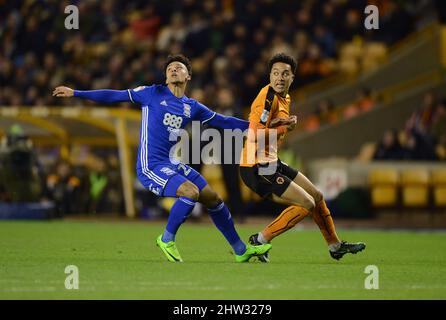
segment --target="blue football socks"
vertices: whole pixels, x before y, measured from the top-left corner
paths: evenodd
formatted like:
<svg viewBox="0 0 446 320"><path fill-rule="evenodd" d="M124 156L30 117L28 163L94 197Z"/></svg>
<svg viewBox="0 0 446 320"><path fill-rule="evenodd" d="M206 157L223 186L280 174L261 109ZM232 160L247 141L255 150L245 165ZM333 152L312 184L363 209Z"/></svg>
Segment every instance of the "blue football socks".
<svg viewBox="0 0 446 320"><path fill-rule="evenodd" d="M196 201L186 197L179 197L171 209L166 227L161 240L165 243L172 241L175 241L175 236L181 224L185 221L192 211L195 205Z"/></svg>
<svg viewBox="0 0 446 320"><path fill-rule="evenodd" d="M244 242L240 238L236 230L235 231L234 223L228 208L223 201L218 206L214 208L208 209L210 216L216 226L224 236L234 250L235 254L240 255L246 252L246 246Z"/></svg>

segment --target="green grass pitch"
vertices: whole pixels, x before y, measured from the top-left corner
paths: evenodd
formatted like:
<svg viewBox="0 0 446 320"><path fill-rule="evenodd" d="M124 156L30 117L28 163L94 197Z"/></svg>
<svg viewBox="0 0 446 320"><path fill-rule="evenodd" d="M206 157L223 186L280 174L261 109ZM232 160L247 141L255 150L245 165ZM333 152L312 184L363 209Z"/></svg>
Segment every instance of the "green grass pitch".
<svg viewBox="0 0 446 320"><path fill-rule="evenodd" d="M339 262L330 258L323 240L318 230L293 230L274 240L270 264L262 264L256 261L244 264L237 264L221 234L212 225L187 223L182 226L177 237L177 244L185 262L181 264L169 263L155 245L155 237L163 231L164 223L96 222L52 221L48 222L0 222L0 299L257 299L262 300L285 299L446 299L446 232L434 232L337 230L342 238L351 241L365 241L368 249L356 255L347 255ZM364 271L367 265L376 265L379 270L379 290L368 290L363 287L367 275ZM64 271L67 265L76 265L79 270L79 290L67 290L64 285L67 275ZM243 239L263 226L257 225L236 225Z"/></svg>

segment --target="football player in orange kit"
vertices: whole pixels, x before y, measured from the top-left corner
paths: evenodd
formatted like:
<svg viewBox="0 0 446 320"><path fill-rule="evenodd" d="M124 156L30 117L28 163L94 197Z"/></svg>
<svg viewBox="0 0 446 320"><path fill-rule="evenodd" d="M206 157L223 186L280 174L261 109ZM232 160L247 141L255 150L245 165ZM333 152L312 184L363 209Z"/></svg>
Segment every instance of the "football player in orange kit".
<svg viewBox="0 0 446 320"><path fill-rule="evenodd" d="M249 118L250 122L248 136L245 142L240 163L240 175L245 184L252 190L262 197L288 206L278 217L260 232L251 236L248 241L252 244L261 244L268 243L274 238L290 229L311 213L327 244L331 257L338 260L346 253L356 253L365 249L365 243L350 243L340 240L336 232L332 217L321 192L301 173L280 161L277 155L278 149L286 134L297 126L297 116L289 116L290 97L288 93L289 88L294 79L297 63L291 56L281 53L272 57L268 64L270 75L270 83L262 89L252 104ZM259 257L260 261L269 262L269 258L266 254Z"/></svg>

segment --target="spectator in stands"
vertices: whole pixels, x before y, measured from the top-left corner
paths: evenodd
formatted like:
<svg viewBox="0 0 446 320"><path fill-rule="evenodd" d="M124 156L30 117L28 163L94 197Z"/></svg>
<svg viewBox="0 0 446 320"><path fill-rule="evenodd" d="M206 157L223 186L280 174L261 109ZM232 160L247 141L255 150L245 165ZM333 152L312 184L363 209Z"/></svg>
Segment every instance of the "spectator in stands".
<svg viewBox="0 0 446 320"><path fill-rule="evenodd" d="M371 110L375 105L375 100L372 96L372 91L368 88L361 88L361 89L358 94L358 102L359 110L362 112L367 112Z"/></svg>
<svg viewBox="0 0 446 320"><path fill-rule="evenodd" d="M107 156L107 171L108 183L106 193L105 195L106 209L105 211L110 213L119 212L125 212L124 205L124 201L123 197L121 175L119 165L119 160L115 154L111 154Z"/></svg>
<svg viewBox="0 0 446 320"><path fill-rule="evenodd" d="M446 100L444 99L438 103L432 122L431 133L436 143L436 153L439 159L446 160Z"/></svg>
<svg viewBox="0 0 446 320"><path fill-rule="evenodd" d="M0 142L0 180L3 184L4 196L10 199L14 202L32 202L39 201L41 196L43 183L43 174L42 169L38 161L33 144L29 136L25 133L20 125L14 124L10 129L7 135Z"/></svg>
<svg viewBox="0 0 446 320"><path fill-rule="evenodd" d="M405 146L406 154L405 160L433 161L437 159L435 152L435 148L432 140L429 136L424 134L419 131L415 130L407 131L407 142Z"/></svg>
<svg viewBox="0 0 446 320"><path fill-rule="evenodd" d="M95 156L90 159L87 165L89 173L88 178L89 186L88 209L88 213L105 213L107 208L107 192L109 185L109 179L107 173L107 166L104 160L103 160Z"/></svg>
<svg viewBox="0 0 446 320"><path fill-rule="evenodd" d="M300 59L298 67L296 79L297 85L301 85L305 83L319 80L328 76L333 73L333 67L327 59L322 56L320 47L315 43L309 44L308 50L304 56Z"/></svg>
<svg viewBox="0 0 446 320"><path fill-rule="evenodd" d="M316 112L319 118L322 125L325 124L332 124L337 122L338 120L338 116L333 103L332 101L328 99L323 99L325 100L320 101L317 107L317 108Z"/></svg>
<svg viewBox="0 0 446 320"><path fill-rule="evenodd" d="M431 133L431 129L434 118L436 105L435 103L436 99L433 92L427 92L424 97L422 106L413 113L407 121L405 128L408 136L407 143L408 158L415 160L434 160L438 158L435 152L435 140Z"/></svg>
<svg viewBox="0 0 446 320"><path fill-rule="evenodd" d="M346 41L350 41L356 36L362 35L364 31L363 21L362 20L362 16L358 10L354 9L349 9L346 13L345 17L340 23L340 36L342 40Z"/></svg>
<svg viewBox="0 0 446 320"><path fill-rule="evenodd" d="M142 11L134 11L130 22L130 27L134 33L136 40L145 41L153 39L157 36L161 18L157 15L155 7L153 4L148 4Z"/></svg>
<svg viewBox="0 0 446 320"><path fill-rule="evenodd" d="M307 131L311 132L315 131L319 129L321 125L321 121L317 113L318 112L313 112L306 116L305 119L302 124L302 128Z"/></svg>
<svg viewBox="0 0 446 320"><path fill-rule="evenodd" d="M347 120L348 119L355 117L358 115L359 115L360 111L358 104L355 102L353 102L343 109L343 118Z"/></svg>
<svg viewBox="0 0 446 320"><path fill-rule="evenodd" d="M356 100L343 109L343 115L345 119L349 119L358 115L363 112L367 112L371 110L374 106L375 102L370 89L366 88L362 88L358 91Z"/></svg>
<svg viewBox="0 0 446 320"><path fill-rule="evenodd" d="M433 121L436 109L436 98L434 92L427 92L424 96L422 105L414 112L409 120L408 125L410 129L414 129L421 132L429 132Z"/></svg>
<svg viewBox="0 0 446 320"><path fill-rule="evenodd" d="M334 107L334 105L330 99L324 99L319 102L317 106L315 111L306 116L301 126L304 130L309 131L313 131L318 130L320 126L327 124L332 124L338 121L338 114Z"/></svg>
<svg viewBox="0 0 446 320"><path fill-rule="evenodd" d="M183 15L179 12L175 12L172 16L170 20L170 24L165 25L161 29L157 39L157 49L161 51L168 51L169 44L176 42L182 44L186 36L186 29L184 23L184 19Z"/></svg>
<svg viewBox="0 0 446 320"><path fill-rule="evenodd" d="M336 55L336 40L334 37L333 32L328 29L324 26L319 24L315 26L314 33L315 31L315 36L314 40L316 44L320 47L325 58L326 57L335 57Z"/></svg>
<svg viewBox="0 0 446 320"><path fill-rule="evenodd" d="M446 101L442 100L436 103L435 95L431 92L427 92L424 97L422 106L411 115L406 122L405 128L398 133L394 130L386 131L382 140L377 147L373 158L376 160L404 160L427 161L442 160L446 159Z"/></svg>
<svg viewBox="0 0 446 320"><path fill-rule="evenodd" d="M404 150L400 144L396 129L387 130L384 134L382 139L377 148L373 157L374 160L401 160L405 158L405 154Z"/></svg>
<svg viewBox="0 0 446 320"><path fill-rule="evenodd" d="M67 214L79 213L80 187L81 182L79 178L73 175L71 166L68 162L60 161L56 166L54 171L47 176L46 182L46 186L44 194L44 198L54 202L56 206L56 212L58 216L63 216Z"/></svg>

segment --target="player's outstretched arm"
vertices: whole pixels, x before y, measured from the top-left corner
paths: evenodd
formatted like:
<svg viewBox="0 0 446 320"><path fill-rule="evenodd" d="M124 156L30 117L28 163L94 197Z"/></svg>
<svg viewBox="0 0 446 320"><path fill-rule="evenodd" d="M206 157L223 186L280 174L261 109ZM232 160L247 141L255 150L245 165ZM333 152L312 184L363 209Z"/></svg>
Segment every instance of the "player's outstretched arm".
<svg viewBox="0 0 446 320"><path fill-rule="evenodd" d="M241 129L242 131L246 130L249 126L249 122L235 117L227 116L222 115L218 113L214 113L216 114L207 122L210 126L222 129Z"/></svg>
<svg viewBox="0 0 446 320"><path fill-rule="evenodd" d="M74 90L70 88L62 86L57 86L53 92L53 96L58 97L77 97L91 100L96 102L105 103L130 102L131 102L128 90L110 90L106 89L102 90L87 90L89 91Z"/></svg>
<svg viewBox="0 0 446 320"><path fill-rule="evenodd" d="M227 116L218 113L211 110L204 105L196 101L196 106L199 111L195 114L194 119L201 121L202 124L208 124L213 127L221 129L240 129L244 132L249 126L249 122L235 117Z"/></svg>

